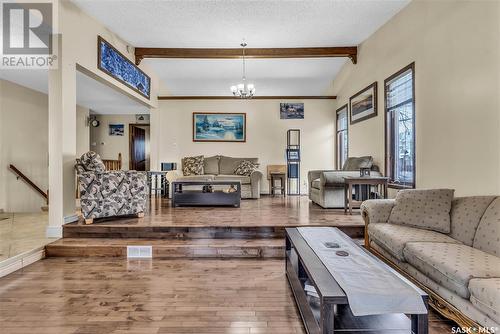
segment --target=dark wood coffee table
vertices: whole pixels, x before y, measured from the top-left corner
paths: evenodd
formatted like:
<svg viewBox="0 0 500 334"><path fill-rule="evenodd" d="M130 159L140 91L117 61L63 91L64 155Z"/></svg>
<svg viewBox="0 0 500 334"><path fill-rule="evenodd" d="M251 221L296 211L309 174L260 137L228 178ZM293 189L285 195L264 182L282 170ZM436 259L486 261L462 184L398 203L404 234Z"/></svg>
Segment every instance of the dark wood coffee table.
<svg viewBox="0 0 500 334"><path fill-rule="evenodd" d="M332 334L336 333L349 334L357 333L374 334L384 334L388 333L395 334L428 334L428 321L427 314L415 314L411 315L399 314L392 314L361 316L354 316L350 310L348 298L343 290L320 259L309 246L300 233L296 228L286 228L286 274L305 327L308 334ZM365 250L369 256L373 257L382 266L393 273L399 278L412 287L421 295L426 307L428 298L427 294L369 252ZM304 289L307 280L318 292L319 298L308 296Z"/></svg>
<svg viewBox="0 0 500 334"><path fill-rule="evenodd" d="M227 206L240 207L241 195L241 185L240 181L174 181L172 184L172 204L174 207L183 206ZM227 193L222 191L222 189L227 189L232 186L236 191ZM207 189L211 187L214 191L210 192L203 191L203 188Z"/></svg>

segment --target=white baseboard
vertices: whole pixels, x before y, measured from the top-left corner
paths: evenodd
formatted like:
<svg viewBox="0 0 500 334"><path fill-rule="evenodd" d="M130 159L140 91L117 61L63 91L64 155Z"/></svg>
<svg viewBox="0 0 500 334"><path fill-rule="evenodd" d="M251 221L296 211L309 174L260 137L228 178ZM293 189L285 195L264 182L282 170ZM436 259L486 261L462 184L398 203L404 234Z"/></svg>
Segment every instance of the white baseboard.
<svg viewBox="0 0 500 334"><path fill-rule="evenodd" d="M62 226L47 226L46 233L46 237L49 238L62 238L63 234L63 230Z"/></svg>
<svg viewBox="0 0 500 334"><path fill-rule="evenodd" d="M0 262L0 277L2 277L12 273L29 265L44 258L45 256L45 247L41 247L26 253L20 254L13 257Z"/></svg>
<svg viewBox="0 0 500 334"><path fill-rule="evenodd" d="M63 230L62 226L52 226L48 225L46 231L46 236L49 238L62 238L63 234ZM68 223L75 222L79 220L79 216L76 214L72 214L74 215L66 216L63 219L63 225Z"/></svg>
<svg viewBox="0 0 500 334"><path fill-rule="evenodd" d="M65 224L78 221L79 220L79 216L76 214L72 214L74 215L66 216L64 218L64 224Z"/></svg>

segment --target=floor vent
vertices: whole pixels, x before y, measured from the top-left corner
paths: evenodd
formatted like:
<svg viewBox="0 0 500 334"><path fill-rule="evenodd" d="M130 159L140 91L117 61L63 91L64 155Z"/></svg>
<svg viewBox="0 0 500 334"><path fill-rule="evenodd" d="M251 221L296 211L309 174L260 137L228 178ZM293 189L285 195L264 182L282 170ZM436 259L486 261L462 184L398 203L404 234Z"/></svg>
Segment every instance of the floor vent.
<svg viewBox="0 0 500 334"><path fill-rule="evenodd" d="M127 258L152 258L152 246L127 246Z"/></svg>

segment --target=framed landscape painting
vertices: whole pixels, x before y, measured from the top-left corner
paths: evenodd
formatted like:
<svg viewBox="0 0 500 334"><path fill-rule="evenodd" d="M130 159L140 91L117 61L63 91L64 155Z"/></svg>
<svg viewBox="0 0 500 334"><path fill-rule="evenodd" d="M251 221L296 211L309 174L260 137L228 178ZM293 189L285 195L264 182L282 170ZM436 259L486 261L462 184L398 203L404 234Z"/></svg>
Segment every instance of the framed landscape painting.
<svg viewBox="0 0 500 334"><path fill-rule="evenodd" d="M193 142L246 142L246 113L199 113L195 112L193 115Z"/></svg>
<svg viewBox="0 0 500 334"><path fill-rule="evenodd" d="M377 114L377 82L376 82L365 88L351 97L349 101L350 109L350 125L376 116Z"/></svg>
<svg viewBox="0 0 500 334"><path fill-rule="evenodd" d="M128 86L135 91L150 100L150 84L151 80L149 76L140 69L125 56L100 36L98 36L98 54L97 65L99 69L124 84Z"/></svg>
<svg viewBox="0 0 500 334"><path fill-rule="evenodd" d="M112 136L124 136L124 124L109 124L109 135Z"/></svg>
<svg viewBox="0 0 500 334"><path fill-rule="evenodd" d="M283 119L304 119L304 103L280 103L280 118Z"/></svg>

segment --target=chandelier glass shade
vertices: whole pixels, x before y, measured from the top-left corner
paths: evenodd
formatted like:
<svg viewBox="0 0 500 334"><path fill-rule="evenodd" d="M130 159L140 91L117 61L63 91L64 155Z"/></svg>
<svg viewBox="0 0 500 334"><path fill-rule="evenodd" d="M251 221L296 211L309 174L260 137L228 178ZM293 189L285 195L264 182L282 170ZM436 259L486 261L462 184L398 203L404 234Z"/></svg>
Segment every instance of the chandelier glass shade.
<svg viewBox="0 0 500 334"><path fill-rule="evenodd" d="M245 47L248 45L244 42L241 43L242 51L242 82L237 84L230 87L232 94L237 97L244 99L248 99L254 96L255 92L255 88L254 84L248 83L246 81L246 70Z"/></svg>

